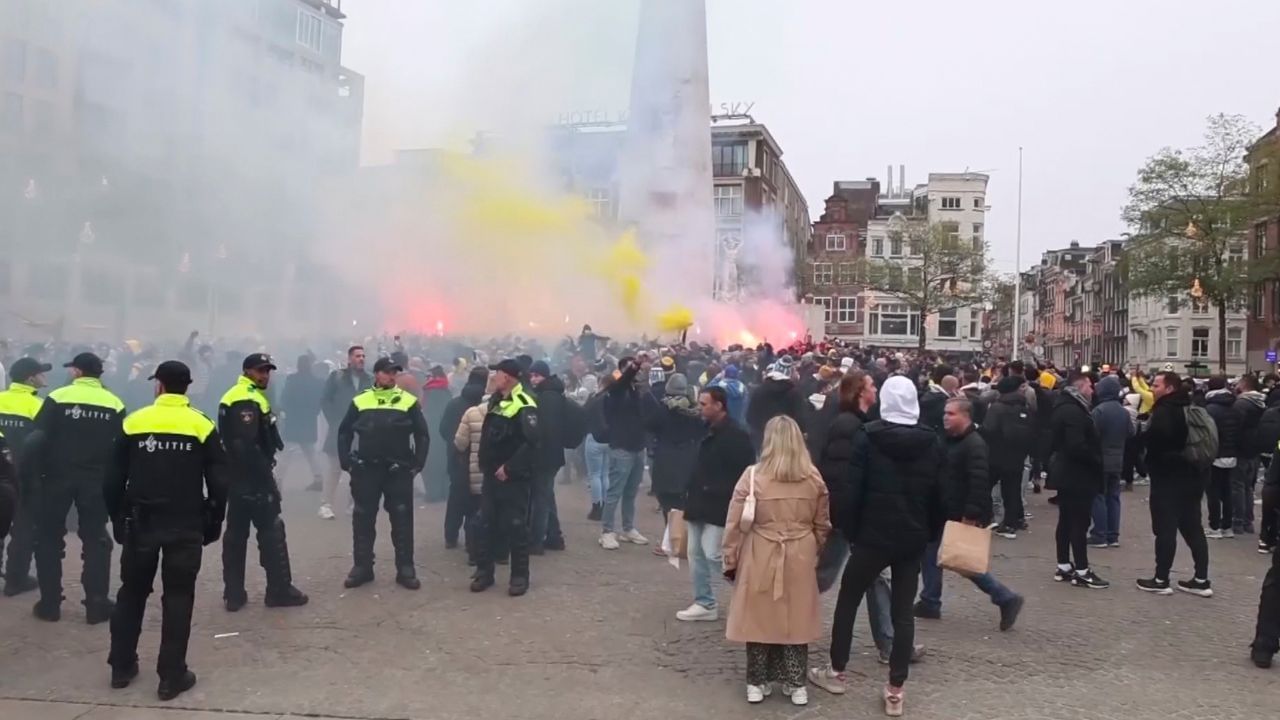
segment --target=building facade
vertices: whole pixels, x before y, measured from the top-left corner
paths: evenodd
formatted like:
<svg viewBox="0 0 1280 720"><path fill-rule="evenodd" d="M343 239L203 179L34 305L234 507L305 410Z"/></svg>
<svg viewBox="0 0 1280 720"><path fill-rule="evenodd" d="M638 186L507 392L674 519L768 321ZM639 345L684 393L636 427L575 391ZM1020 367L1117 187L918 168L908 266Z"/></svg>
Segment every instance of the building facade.
<svg viewBox="0 0 1280 720"><path fill-rule="evenodd" d="M1247 343L1246 360L1251 370L1275 370L1276 362L1267 359L1280 349L1280 280L1272 279L1254 284L1248 310ZM1259 190L1274 192L1275 185L1280 182L1280 109L1276 114L1276 124L1254 143L1245 159L1250 168L1254 187ZM1280 216L1257 218L1248 241L1246 251L1251 260L1280 252Z"/></svg>
<svg viewBox="0 0 1280 720"><path fill-rule="evenodd" d="M822 306L824 315L824 331L827 336L846 338L859 337L864 334L865 319L860 310L864 287L861 282L860 269L865 258L869 223L876 210L880 195L879 180L869 178L863 181L841 181L834 183L832 195L826 199L824 212L813 226L798 281L807 303Z"/></svg>
<svg viewBox="0 0 1280 720"><path fill-rule="evenodd" d="M340 64L344 14L337 0L260 0L232 3L145 0L9 0L0 4L0 187L22 190L0 193L0 299L11 311L0 318L0 331L15 334L58 328L71 338L112 337L200 328L207 333L303 329L326 316L325 297L317 288L334 278L307 257L328 179L353 172L358 163L364 80Z"/></svg>
<svg viewBox="0 0 1280 720"><path fill-rule="evenodd" d="M1217 308L1211 304L1190 302L1176 296L1165 297L1130 297L1128 321L1130 332L1127 364L1140 367L1149 372L1157 370L1170 363L1176 372L1201 377L1218 372L1219 330ZM1244 352L1248 321L1245 312L1229 310L1227 314L1226 371L1229 376L1245 372L1246 361Z"/></svg>

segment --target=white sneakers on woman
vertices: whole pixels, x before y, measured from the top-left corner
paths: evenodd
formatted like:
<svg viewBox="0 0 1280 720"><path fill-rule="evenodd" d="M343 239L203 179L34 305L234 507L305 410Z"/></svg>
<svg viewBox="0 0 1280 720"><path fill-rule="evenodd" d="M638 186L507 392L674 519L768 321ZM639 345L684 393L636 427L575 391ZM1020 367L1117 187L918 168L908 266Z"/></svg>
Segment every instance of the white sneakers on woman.
<svg viewBox="0 0 1280 720"><path fill-rule="evenodd" d="M771 695L773 690L771 682L761 686L747 684L747 701L752 704L758 704ZM789 696L793 705L798 706L804 706L808 704L807 688L803 686L792 688L784 685L782 689L783 694Z"/></svg>

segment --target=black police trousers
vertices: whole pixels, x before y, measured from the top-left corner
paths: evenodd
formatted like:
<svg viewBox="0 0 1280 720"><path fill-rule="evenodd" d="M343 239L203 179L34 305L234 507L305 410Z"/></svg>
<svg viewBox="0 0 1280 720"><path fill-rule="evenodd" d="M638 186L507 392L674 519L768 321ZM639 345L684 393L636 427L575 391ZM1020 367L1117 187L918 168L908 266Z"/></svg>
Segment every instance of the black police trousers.
<svg viewBox="0 0 1280 720"><path fill-rule="evenodd" d="M474 504L471 500L469 478L469 472L465 470L459 472L450 467L450 484L447 500L444 524L444 536L447 544L457 543L460 532L468 525ZM472 544L468 532L468 545Z"/></svg>
<svg viewBox="0 0 1280 720"><path fill-rule="evenodd" d="M137 646L148 597L152 593L155 575L159 567L162 584L162 622L157 671L161 680L181 677L187 670L186 660L192 617L196 579L201 566L203 542L202 521L197 516L183 527L134 529L121 548L121 586L118 592L116 608L111 618L111 644L108 662L113 668L127 668L137 661Z"/></svg>
<svg viewBox="0 0 1280 720"><path fill-rule="evenodd" d="M376 519L380 499L389 517L396 569L413 568L413 477L405 467L363 463L354 465L351 470L351 491L354 504L352 520L354 566L372 568L374 561L374 545L376 537Z"/></svg>
<svg viewBox="0 0 1280 720"><path fill-rule="evenodd" d="M266 592L268 596L287 593L293 584L284 522L280 516L279 496L273 489L246 493L233 490L228 499L225 530L222 541L224 600L246 598L245 570L248 537L251 524L256 530L260 564L265 571L267 582Z"/></svg>
<svg viewBox="0 0 1280 720"><path fill-rule="evenodd" d="M36 503L24 497L20 500L15 509L15 515L9 537L4 568L4 577L7 583L19 583L29 575L33 559L35 536L35 514L38 510Z"/></svg>
<svg viewBox="0 0 1280 720"><path fill-rule="evenodd" d="M35 556L42 603L56 605L62 601L62 576L67 516L73 502L78 513L78 535L82 544L82 566L81 582L84 589L86 607L109 602L110 567L113 543L107 528L108 516L102 491L102 477L95 475L46 481L39 490L36 530Z"/></svg>
<svg viewBox="0 0 1280 720"><path fill-rule="evenodd" d="M482 526L477 545L477 573L492 577L496 558L500 548L510 549L510 577L529 579L528 522L531 489L530 480L525 478L500 481L486 473L480 499Z"/></svg>

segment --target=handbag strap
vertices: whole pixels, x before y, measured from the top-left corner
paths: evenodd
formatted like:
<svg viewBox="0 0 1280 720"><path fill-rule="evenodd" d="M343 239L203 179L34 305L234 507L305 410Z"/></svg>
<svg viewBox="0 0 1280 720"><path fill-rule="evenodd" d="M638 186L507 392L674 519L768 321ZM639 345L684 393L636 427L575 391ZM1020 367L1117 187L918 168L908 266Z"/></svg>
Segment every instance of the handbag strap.
<svg viewBox="0 0 1280 720"><path fill-rule="evenodd" d="M749 493L748 498L755 500L755 464L749 467Z"/></svg>

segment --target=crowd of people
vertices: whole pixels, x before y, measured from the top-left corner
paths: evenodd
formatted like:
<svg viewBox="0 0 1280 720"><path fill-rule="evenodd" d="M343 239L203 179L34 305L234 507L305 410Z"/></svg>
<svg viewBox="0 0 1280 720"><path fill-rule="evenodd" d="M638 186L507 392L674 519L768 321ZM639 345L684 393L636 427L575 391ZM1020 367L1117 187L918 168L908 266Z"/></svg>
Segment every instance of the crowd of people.
<svg viewBox="0 0 1280 720"><path fill-rule="evenodd" d="M1120 546L1123 493L1149 483L1155 572L1135 581L1143 592L1211 597L1208 541L1257 534L1258 551L1274 557L1263 586L1251 659L1266 668L1280 647L1280 464L1269 461L1280 440L1280 394L1274 377L1183 379L1168 366L1153 375L1099 364L1059 371L1028 341L1016 358L953 358L800 339L785 347L615 341L588 328L551 346L517 336L474 342L428 336L381 337L319 353L303 346L283 383L274 380L275 360L264 352L216 351L193 333L177 347L33 345L16 354L0 345L7 388L0 395L0 538L10 534L4 568L6 597L39 590L34 616L48 622L61 619L61 570L68 511L75 506L84 562L85 618L91 624L110 622L112 687L125 687L138 675L137 642L146 601L159 569L164 590L159 696L170 700L196 683L185 660L195 582L203 547L222 540L224 607L233 613L246 605L245 563L250 526L256 528L268 607L303 606L309 598L293 584L278 481L298 459L305 462L320 519L337 520L342 476L349 476L353 563L344 585L353 589L375 581L373 544L379 503L389 515L396 584L415 591L414 497L446 504L443 543L466 550L474 593L494 586L498 564L509 566L508 594L519 597L531 588L530 557L565 550L556 481L587 486L601 551L651 543L637 528L637 502L646 475L664 518L680 517L686 536L691 603L674 614L682 622L719 621L724 582L733 585L725 636L746 645L746 698L761 703L776 686L797 706L808 703L808 684L843 695L857 608L866 597L873 639L889 674L882 695L886 714L902 715L910 664L926 652L915 640L915 619L941 619L943 572L937 561L947 521L986 528L1011 541L1027 528L1026 493L1050 490L1057 508L1055 580L1088 590L1111 586L1090 566L1089 553ZM1013 629L1026 600L988 572L965 576L997 606L1000 630ZM810 668L808 647L821 637L820 593L839 580L828 657ZM1179 534L1191 550L1194 574L1170 583ZM109 567L114 545L121 546L121 587L112 602ZM48 392L54 359L68 358L69 383ZM666 541L652 548L660 556L676 550ZM1253 500L1262 475L1261 510Z"/></svg>

